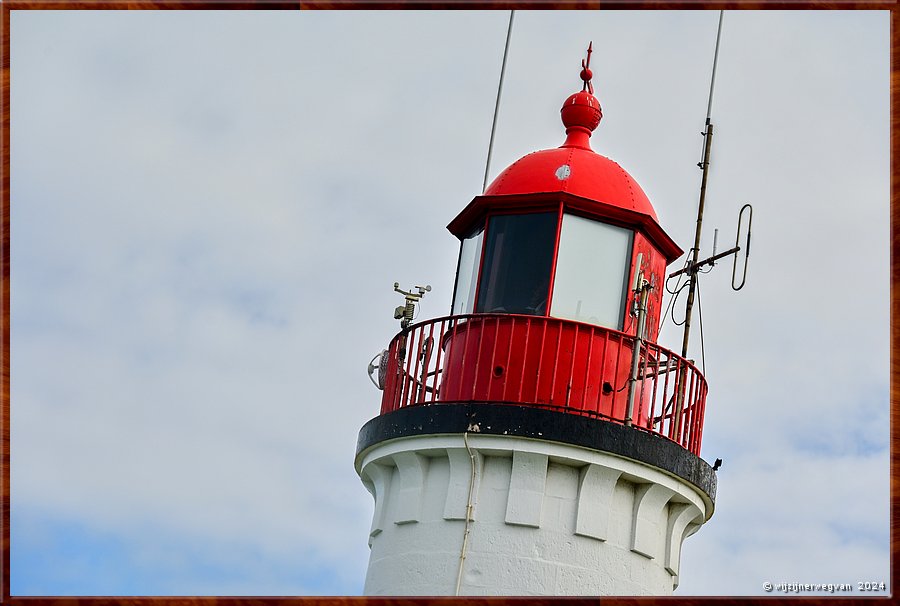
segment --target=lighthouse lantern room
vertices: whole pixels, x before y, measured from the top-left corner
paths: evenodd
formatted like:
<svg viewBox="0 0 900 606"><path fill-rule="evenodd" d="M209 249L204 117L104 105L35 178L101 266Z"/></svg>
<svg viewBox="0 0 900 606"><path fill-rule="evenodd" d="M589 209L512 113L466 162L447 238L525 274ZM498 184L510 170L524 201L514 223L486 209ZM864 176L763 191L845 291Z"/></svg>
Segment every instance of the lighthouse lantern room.
<svg viewBox="0 0 900 606"><path fill-rule="evenodd" d="M590 138L603 116L594 94L588 58L581 75L583 89L567 98L560 112L567 136L561 147L528 154L507 168L447 226L462 241L450 316L412 324L407 320L380 358L378 386L383 390L381 413L360 430L355 469L375 499L365 593L371 595L666 595L677 586L681 543L712 515L716 483L711 467L699 457L707 384L692 362L657 344L665 268L683 252L662 228L648 197L621 166L591 149Z"/></svg>

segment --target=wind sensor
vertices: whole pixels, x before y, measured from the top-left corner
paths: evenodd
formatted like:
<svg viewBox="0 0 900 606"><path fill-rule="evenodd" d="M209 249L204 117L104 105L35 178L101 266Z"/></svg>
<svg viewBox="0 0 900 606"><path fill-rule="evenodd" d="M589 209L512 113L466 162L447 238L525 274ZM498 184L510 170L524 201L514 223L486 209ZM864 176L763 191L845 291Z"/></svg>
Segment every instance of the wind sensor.
<svg viewBox="0 0 900 606"><path fill-rule="evenodd" d="M416 306L426 293L431 291L431 285L420 286L416 284L411 291L405 291L399 288L399 281L393 284L394 291L405 296L405 304L397 307L394 312L394 319L400 320L402 339L399 350L401 358L405 355L406 349L405 334L413 320L415 316ZM380 390L384 389L386 374L387 362L389 354L387 349L374 356L368 365L367 372L372 383ZM375 376L376 369L378 373L376 380Z"/></svg>
<svg viewBox="0 0 900 606"><path fill-rule="evenodd" d="M394 319L401 320L401 329L407 329L414 317L415 310L415 306L427 292L431 291L431 285L421 286L414 286L415 293L411 291L407 292L399 288L399 282L394 282L394 291L404 295L405 297L405 305L398 306L395 310L394 315Z"/></svg>

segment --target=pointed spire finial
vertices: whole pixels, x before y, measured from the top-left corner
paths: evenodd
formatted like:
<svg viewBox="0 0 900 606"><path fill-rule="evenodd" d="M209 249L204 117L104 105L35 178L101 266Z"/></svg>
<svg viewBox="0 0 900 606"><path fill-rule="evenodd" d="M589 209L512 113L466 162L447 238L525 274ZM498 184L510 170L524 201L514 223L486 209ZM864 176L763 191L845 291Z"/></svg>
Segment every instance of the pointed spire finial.
<svg viewBox="0 0 900 606"><path fill-rule="evenodd" d="M586 91L593 95L593 87L591 82L592 76L592 71L589 69L592 50L592 41L591 41L587 50L587 58L585 62L584 58L581 63L582 67L582 71L580 72L580 76L583 81L583 87L582 92Z"/></svg>
<svg viewBox="0 0 900 606"><path fill-rule="evenodd" d="M602 112L598 101L593 94L593 87L591 81L593 75L590 69L590 62L592 50L592 41L587 50L587 58L582 60L582 68L580 75L583 82L583 90L573 94L564 102L561 111L561 117L566 130L567 138L562 147L577 147L590 150L589 138L602 119Z"/></svg>

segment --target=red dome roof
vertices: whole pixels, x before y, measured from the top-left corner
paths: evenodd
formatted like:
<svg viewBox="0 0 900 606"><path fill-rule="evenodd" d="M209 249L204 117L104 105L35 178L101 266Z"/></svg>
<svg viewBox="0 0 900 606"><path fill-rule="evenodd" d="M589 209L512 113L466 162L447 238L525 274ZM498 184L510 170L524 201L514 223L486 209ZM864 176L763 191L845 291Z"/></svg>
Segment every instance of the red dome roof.
<svg viewBox="0 0 900 606"><path fill-rule="evenodd" d="M500 174L484 192L484 196L562 192L647 215L658 222L656 214L647 196L630 175L616 163L590 149L589 139L603 117L599 102L594 96L589 67L591 48L589 46L587 61L582 61L583 90L568 97L560 110L562 122L566 128L567 139L560 148L535 152L520 159Z"/></svg>
<svg viewBox="0 0 900 606"><path fill-rule="evenodd" d="M526 155L503 171L488 187L483 196L499 195L562 192L648 215L658 222L657 216L647 196L634 179L614 161L581 146L565 145L559 148L540 151Z"/></svg>
<svg viewBox="0 0 900 606"><path fill-rule="evenodd" d="M602 119L602 109L594 96L589 66L591 50L589 46L587 61L582 61L583 90L568 97L560 110L567 137L562 147L527 154L507 168L447 226L456 237L464 238L485 213L497 209L531 207L546 203L557 195L559 201L565 200L566 208L574 208L602 220L608 220L639 229L663 252L670 263L684 253L664 231L648 198L636 181L617 163L592 151L589 142L591 135Z"/></svg>

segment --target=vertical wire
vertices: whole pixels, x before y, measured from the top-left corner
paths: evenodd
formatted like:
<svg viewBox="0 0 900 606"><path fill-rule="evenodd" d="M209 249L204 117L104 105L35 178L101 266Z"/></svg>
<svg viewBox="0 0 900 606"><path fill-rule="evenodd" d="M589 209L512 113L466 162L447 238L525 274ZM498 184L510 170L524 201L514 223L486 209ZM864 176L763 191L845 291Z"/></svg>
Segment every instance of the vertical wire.
<svg viewBox="0 0 900 606"><path fill-rule="evenodd" d="M506 40L497 94L487 157L482 190L483 194L486 189L488 179L498 115L499 108L509 48L515 10L511 10L510 13Z"/></svg>
<svg viewBox="0 0 900 606"><path fill-rule="evenodd" d="M704 378L707 373L705 365L705 352L704 335L702 317L702 305L701 300L699 279L697 279L697 291L698 313L701 348L701 362Z"/></svg>
<svg viewBox="0 0 900 606"><path fill-rule="evenodd" d="M464 562L467 554L468 540L470 532L470 522L472 518L473 502L473 492L476 475L476 466L475 455L470 448L467 436L469 432L464 432L463 436L466 450L470 458L471 464L471 472L465 516L465 522L463 542L460 557L455 593L459 597L463 573Z"/></svg>
<svg viewBox="0 0 900 606"><path fill-rule="evenodd" d="M662 331L665 321L677 295L678 289L682 286L681 283L682 277L680 277L676 283L676 287L671 291L668 290L667 283L667 279L663 280L664 289L671 294L668 305L666 307L665 311L660 317L659 325L657 329L658 334ZM690 263L690 256L686 256L682 269L687 268ZM672 319L674 325L674 313Z"/></svg>

